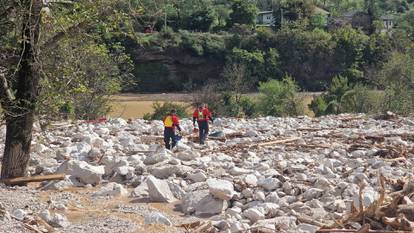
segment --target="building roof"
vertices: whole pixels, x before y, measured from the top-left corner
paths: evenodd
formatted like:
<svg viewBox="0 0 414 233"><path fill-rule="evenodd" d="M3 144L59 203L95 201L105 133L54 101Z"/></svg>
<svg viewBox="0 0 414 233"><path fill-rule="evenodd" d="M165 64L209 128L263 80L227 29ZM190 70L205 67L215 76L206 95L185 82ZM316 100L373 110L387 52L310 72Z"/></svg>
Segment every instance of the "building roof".
<svg viewBox="0 0 414 233"><path fill-rule="evenodd" d="M394 16L390 15L384 15L380 17L382 20L393 20L394 18Z"/></svg>
<svg viewBox="0 0 414 233"><path fill-rule="evenodd" d="M261 11L257 13L259 14L257 15L266 14L273 14L273 11Z"/></svg>

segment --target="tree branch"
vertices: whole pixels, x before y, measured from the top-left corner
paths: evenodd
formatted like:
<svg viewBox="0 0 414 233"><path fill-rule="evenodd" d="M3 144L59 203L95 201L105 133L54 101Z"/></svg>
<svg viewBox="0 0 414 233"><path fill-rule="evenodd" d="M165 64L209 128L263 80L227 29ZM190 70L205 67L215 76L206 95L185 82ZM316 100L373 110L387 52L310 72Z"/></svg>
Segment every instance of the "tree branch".
<svg viewBox="0 0 414 233"><path fill-rule="evenodd" d="M90 22L86 20L72 26L65 30L58 33L49 39L44 43L40 46L42 50L45 49L47 49L54 48L57 44L64 36L74 34L79 31L81 30L85 30L89 29L93 27L90 23Z"/></svg>

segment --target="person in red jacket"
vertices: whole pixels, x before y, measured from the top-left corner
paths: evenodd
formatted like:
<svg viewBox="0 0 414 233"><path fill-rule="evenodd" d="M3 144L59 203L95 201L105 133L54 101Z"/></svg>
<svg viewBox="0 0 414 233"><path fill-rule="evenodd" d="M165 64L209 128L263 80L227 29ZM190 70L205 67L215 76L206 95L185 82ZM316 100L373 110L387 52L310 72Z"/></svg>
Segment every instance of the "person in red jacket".
<svg viewBox="0 0 414 233"><path fill-rule="evenodd" d="M193 126L195 127L196 120L199 128L199 136L200 144L203 145L208 134L209 130L208 120L209 122L210 120L213 124L213 120L212 115L205 104L203 105L199 105L197 109L194 111L193 116Z"/></svg>
<svg viewBox="0 0 414 233"><path fill-rule="evenodd" d="M172 110L171 110L170 114L164 117L163 121L164 125L164 140L166 149L172 149L176 146L177 142L175 132L175 128L177 128L181 133L181 129L179 123L179 119L177 115L176 117L176 110L174 109ZM171 146L170 144L171 141Z"/></svg>

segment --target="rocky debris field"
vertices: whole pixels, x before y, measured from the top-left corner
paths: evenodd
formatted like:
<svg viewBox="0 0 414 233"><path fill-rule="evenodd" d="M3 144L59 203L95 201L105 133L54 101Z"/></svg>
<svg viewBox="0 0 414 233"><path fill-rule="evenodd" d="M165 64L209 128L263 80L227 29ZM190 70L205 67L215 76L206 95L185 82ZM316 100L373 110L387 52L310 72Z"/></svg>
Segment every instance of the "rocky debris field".
<svg viewBox="0 0 414 233"><path fill-rule="evenodd" d="M376 119L363 115L340 115L317 118L302 117L296 118L217 119L210 131L222 131L217 138L210 138L204 146L198 145L192 134L192 120L182 120L182 127L186 134L173 152L165 150L162 141L163 127L161 122L138 120L127 122L119 118L98 124L76 123L57 123L52 125L48 131L42 133L36 126L29 169L31 176L58 173L66 173L66 179L59 181L46 181L37 186L15 187L0 186L0 232L222 232L316 232L322 229L354 229L359 232L367 232L371 229L401 230L412 231L414 227L414 186L412 181L414 158L414 118L389 115L387 119ZM2 141L5 137L4 126L0 131Z"/></svg>

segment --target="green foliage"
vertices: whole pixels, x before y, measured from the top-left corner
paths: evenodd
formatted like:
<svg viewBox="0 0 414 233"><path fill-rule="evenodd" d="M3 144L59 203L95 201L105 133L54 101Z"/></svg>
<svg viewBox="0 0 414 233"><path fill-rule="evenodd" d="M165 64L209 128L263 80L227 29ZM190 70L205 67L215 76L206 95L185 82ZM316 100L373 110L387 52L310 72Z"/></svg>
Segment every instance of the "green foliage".
<svg viewBox="0 0 414 233"><path fill-rule="evenodd" d="M316 96L312 101L310 105L309 104L310 109L314 112L315 116L318 117L324 115L325 115L325 113L327 108L327 104L323 97L321 96Z"/></svg>
<svg viewBox="0 0 414 233"><path fill-rule="evenodd" d="M196 31L208 32L217 18L214 11L210 8L205 10L196 12L189 16L186 20L187 27L185 29Z"/></svg>
<svg viewBox="0 0 414 233"><path fill-rule="evenodd" d="M414 111L414 59L413 55L407 54L398 53L394 53L391 58L384 66L381 72L381 76L382 78L381 82L385 87L385 110L389 110L397 113L406 114Z"/></svg>
<svg viewBox="0 0 414 233"><path fill-rule="evenodd" d="M187 110L188 106L185 106L181 104L178 104L170 102L166 102L162 104L158 102L155 102L152 106L154 112L145 114L143 118L146 120L161 120L166 116L170 114L171 110L175 109L176 111L177 116L181 117L179 118L184 118L188 117L186 110Z"/></svg>
<svg viewBox="0 0 414 233"><path fill-rule="evenodd" d="M316 97L314 99L309 106L316 116L320 116L329 114L350 113L377 113L382 111L382 106L384 99L384 93L380 91L370 89L370 88L361 84L354 85L350 85L347 78L339 76L333 79L331 84L326 93Z"/></svg>
<svg viewBox="0 0 414 233"><path fill-rule="evenodd" d="M412 39L414 39L414 9L412 9L399 17L398 21L397 19L398 27L398 28L404 30L408 35Z"/></svg>
<svg viewBox="0 0 414 233"><path fill-rule="evenodd" d="M259 112L263 115L270 116L276 116L280 117L289 116L294 116L303 114L303 110L304 110L302 101L297 95L299 88L293 79L288 76L286 76L282 81L272 80L264 83L260 83L259 88L260 95L258 103Z"/></svg>
<svg viewBox="0 0 414 233"><path fill-rule="evenodd" d="M358 84L344 94L341 99L340 106L341 112L354 113L378 113L382 111L382 106L384 98L384 93L380 91L373 90L364 85Z"/></svg>
<svg viewBox="0 0 414 233"><path fill-rule="evenodd" d="M231 8L232 12L230 13L230 17L227 23L230 26L234 26L232 25L239 24L254 25L255 23L256 18L257 14L257 9L255 4L254 1L248 0L233 0Z"/></svg>
<svg viewBox="0 0 414 233"><path fill-rule="evenodd" d="M40 115L46 115L54 119L59 118L61 111L66 116L73 117L79 119L93 119L107 114L109 110L109 96L119 91L123 82L122 78L129 78L121 74L120 66L128 70L128 59L123 55L121 50L116 51L117 53L111 54L108 48L102 44L96 44L92 41L84 40L77 38L72 38L61 41L56 49L43 59L43 76L41 82L40 106L38 111Z"/></svg>

